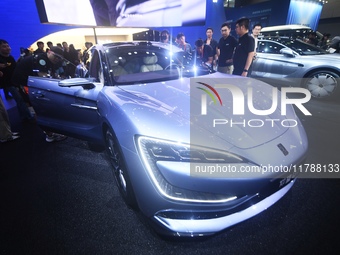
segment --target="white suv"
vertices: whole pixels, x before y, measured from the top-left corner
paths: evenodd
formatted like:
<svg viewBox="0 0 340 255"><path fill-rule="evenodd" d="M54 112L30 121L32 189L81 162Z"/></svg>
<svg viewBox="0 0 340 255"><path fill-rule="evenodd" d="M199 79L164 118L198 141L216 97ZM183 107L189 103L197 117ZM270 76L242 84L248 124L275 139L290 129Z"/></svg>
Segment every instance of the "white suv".
<svg viewBox="0 0 340 255"><path fill-rule="evenodd" d="M310 27L300 25L296 25L292 24L293 25L285 25L275 26L265 27L261 29L261 35L263 36L290 37L296 38L303 39L307 38L309 33L314 32ZM317 36L319 41L320 40L321 40L323 36L320 32L316 31Z"/></svg>

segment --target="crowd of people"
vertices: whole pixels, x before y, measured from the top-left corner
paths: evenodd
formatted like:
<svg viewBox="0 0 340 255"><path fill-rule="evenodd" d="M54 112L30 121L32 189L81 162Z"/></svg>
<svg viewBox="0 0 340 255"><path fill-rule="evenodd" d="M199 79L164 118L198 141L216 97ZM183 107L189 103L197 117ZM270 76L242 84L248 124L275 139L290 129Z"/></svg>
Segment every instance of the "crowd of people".
<svg viewBox="0 0 340 255"><path fill-rule="evenodd" d="M252 29L252 34L249 33L250 27L250 20L247 18L242 18L236 21L235 29L238 39L235 38L231 33L232 29L231 24L226 22L222 24L220 29L221 37L218 41L213 38L214 30L210 26L206 30L206 37L204 40L200 38L195 41L195 48L193 49L190 43L187 42L183 33L178 33L174 41L171 38L169 31L163 30L160 34L161 42L166 43L174 43L183 50L192 54L195 60L198 65L203 65L213 70L224 73L245 76L250 76L252 63L256 54L257 38L262 28L261 24L255 24Z"/></svg>
<svg viewBox="0 0 340 255"><path fill-rule="evenodd" d="M76 50L73 44L68 45L68 42L58 43L55 47L52 42L47 42L48 47L45 51L45 44L41 41L37 41L37 49L33 51L23 48L20 49L20 56L16 61L11 54L11 48L8 42L4 39L0 39L0 88L3 89L6 100L15 100L19 115L23 123L35 123L36 121L34 114L34 110L25 91L29 76L36 76L56 78L69 78L76 77L78 70L84 70L84 66L88 58L87 50L93 45L91 42L85 42L85 51ZM0 95L0 142L3 143L15 140L20 138L20 133L12 131L7 111ZM64 140L67 137L63 135L44 130L46 137L46 142L52 142Z"/></svg>
<svg viewBox="0 0 340 255"><path fill-rule="evenodd" d="M318 38L316 32L311 32L308 36L306 42L313 45L325 50L327 50L331 53L339 53L340 51L340 37L338 36L331 38L331 34L329 33L324 33L321 39Z"/></svg>

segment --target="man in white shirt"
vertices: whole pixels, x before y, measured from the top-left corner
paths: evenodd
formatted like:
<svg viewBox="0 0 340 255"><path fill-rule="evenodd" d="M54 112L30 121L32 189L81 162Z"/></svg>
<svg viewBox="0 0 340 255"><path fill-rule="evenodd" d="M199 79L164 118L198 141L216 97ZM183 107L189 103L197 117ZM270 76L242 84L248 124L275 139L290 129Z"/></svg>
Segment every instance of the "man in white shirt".
<svg viewBox="0 0 340 255"><path fill-rule="evenodd" d="M253 62L256 58L256 50L258 46L258 37L261 31L262 27L263 26L259 23L258 23L253 26L253 27L251 36L253 37L255 41L254 55ZM248 71L248 76L250 76L252 71L252 65L251 65Z"/></svg>
<svg viewBox="0 0 340 255"><path fill-rule="evenodd" d="M256 53L257 46L258 44L258 37L261 31L262 27L262 25L258 23L254 25L252 30L252 34L251 34L255 41L255 47L254 52Z"/></svg>

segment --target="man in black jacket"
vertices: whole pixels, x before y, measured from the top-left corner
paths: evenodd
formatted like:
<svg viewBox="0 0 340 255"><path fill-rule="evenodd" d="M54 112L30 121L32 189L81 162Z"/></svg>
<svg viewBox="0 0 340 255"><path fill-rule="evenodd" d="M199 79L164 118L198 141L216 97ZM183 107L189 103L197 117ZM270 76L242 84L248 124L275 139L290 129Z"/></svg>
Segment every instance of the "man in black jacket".
<svg viewBox="0 0 340 255"><path fill-rule="evenodd" d="M56 78L56 70L61 66L63 59L63 51L58 47L54 46L47 52L30 56L25 58L19 62L14 70L13 74L12 79L13 84L20 86L27 86L28 77L31 76L49 77Z"/></svg>
<svg viewBox="0 0 340 255"><path fill-rule="evenodd" d="M18 63L13 73L12 80L13 84L17 86L23 87L27 86L29 76L35 76L46 77L57 78L56 70L60 67L63 61L63 51L58 47L52 46L48 52L30 56L25 58ZM46 142L51 142L65 140L66 136L46 131L45 130L46 138Z"/></svg>

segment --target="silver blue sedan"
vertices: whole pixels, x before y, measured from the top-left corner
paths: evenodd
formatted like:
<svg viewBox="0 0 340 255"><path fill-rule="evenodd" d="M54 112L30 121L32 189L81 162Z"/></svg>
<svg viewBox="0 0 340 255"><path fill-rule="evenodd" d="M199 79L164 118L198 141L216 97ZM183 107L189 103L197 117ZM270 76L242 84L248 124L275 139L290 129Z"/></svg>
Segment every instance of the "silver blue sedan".
<svg viewBox="0 0 340 255"><path fill-rule="evenodd" d="M280 100L285 100L275 88L261 81L218 73L213 73L201 66L194 66L189 55L176 47L155 42L133 42L98 45L91 48L90 66L86 77L61 80L38 77L29 77L29 96L37 115L38 123L46 129L88 141L88 144L105 146L121 195L129 206L142 212L160 234L179 236L195 236L210 235L254 216L272 205L288 192L295 182L296 173L293 169L303 163L306 157L308 143L305 131L290 104L279 104ZM245 107L244 98L252 98L252 107Z"/></svg>
<svg viewBox="0 0 340 255"><path fill-rule="evenodd" d="M251 76L255 78L260 78L275 86L282 87L302 87L308 89L314 98L325 99L340 98L340 54L331 54L319 48L297 39L283 38L272 38L270 39L260 39L258 45L256 58L253 63L252 72Z"/></svg>

